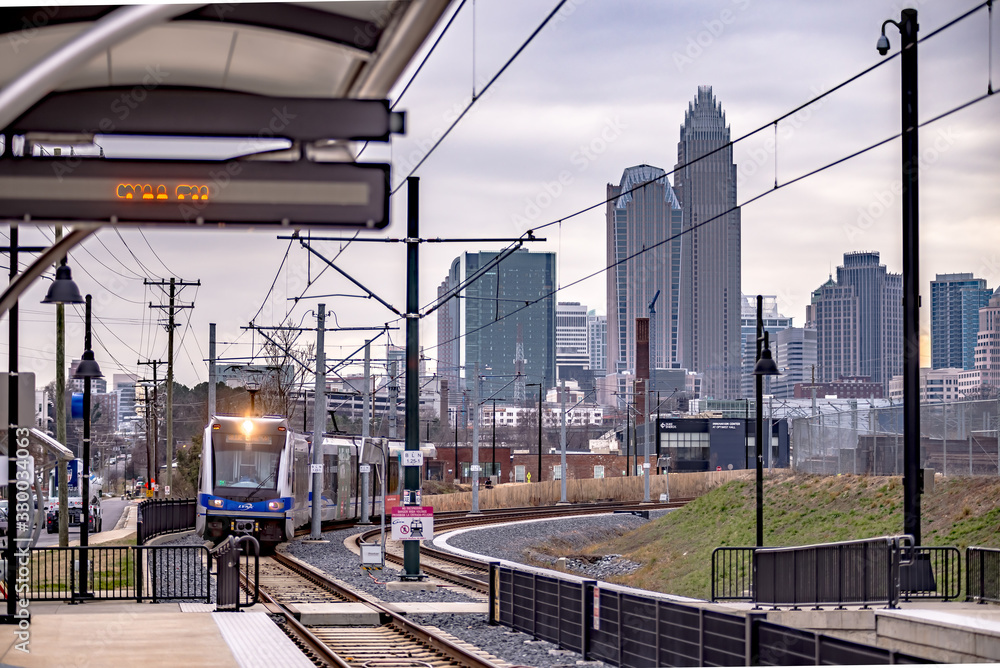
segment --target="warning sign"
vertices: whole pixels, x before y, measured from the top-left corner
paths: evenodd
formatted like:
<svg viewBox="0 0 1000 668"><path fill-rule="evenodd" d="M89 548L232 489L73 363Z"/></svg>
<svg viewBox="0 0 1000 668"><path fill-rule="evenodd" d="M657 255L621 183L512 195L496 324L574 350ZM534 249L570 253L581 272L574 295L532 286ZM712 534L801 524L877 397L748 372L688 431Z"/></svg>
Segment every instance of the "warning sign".
<svg viewBox="0 0 1000 668"><path fill-rule="evenodd" d="M421 540L433 538L433 506L403 506L391 508L392 516L391 536L393 540Z"/></svg>

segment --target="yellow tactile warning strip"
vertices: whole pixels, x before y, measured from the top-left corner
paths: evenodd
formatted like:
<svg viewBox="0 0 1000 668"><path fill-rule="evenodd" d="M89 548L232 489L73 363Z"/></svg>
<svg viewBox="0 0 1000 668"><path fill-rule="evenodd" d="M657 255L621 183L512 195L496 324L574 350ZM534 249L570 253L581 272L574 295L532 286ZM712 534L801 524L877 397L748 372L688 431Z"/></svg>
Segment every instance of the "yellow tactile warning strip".
<svg viewBox="0 0 1000 668"><path fill-rule="evenodd" d="M237 662L241 668L273 668L278 665L287 668L314 668L313 664L271 620L265 613L235 612L211 614Z"/></svg>

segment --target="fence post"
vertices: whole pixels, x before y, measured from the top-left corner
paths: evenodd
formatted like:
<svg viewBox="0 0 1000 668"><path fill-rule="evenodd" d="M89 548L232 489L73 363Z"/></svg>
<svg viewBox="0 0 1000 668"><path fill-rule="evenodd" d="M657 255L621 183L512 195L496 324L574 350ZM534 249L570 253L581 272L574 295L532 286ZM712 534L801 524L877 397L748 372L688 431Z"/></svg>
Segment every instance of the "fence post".
<svg viewBox="0 0 1000 668"><path fill-rule="evenodd" d="M498 620L498 616L495 611L495 606L500 605L497 599L498 593L495 579L497 571L498 562L492 561L488 563L489 572L488 609L488 625L492 626L497 624Z"/></svg>
<svg viewBox="0 0 1000 668"><path fill-rule="evenodd" d="M766 619L766 612L758 612L748 611L745 618L745 658L744 662L746 666L756 666L760 665L760 651L759 628L760 622Z"/></svg>

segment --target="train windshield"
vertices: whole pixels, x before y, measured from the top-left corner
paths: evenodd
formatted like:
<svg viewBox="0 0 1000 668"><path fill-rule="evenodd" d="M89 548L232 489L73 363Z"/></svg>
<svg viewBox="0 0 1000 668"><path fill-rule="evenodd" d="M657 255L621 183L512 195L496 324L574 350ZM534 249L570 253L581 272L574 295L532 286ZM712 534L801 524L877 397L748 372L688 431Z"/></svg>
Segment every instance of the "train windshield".
<svg viewBox="0 0 1000 668"><path fill-rule="evenodd" d="M255 436L249 439L241 434L214 433L213 437L214 465L214 482L216 488L224 488L277 489L278 467L284 437L267 435Z"/></svg>

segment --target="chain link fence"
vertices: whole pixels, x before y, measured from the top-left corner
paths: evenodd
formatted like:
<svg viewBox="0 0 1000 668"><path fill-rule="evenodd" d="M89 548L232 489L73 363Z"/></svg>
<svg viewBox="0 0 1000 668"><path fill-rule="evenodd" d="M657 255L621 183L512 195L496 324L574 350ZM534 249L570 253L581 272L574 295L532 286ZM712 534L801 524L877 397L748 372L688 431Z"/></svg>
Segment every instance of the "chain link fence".
<svg viewBox="0 0 1000 668"><path fill-rule="evenodd" d="M861 407L792 420L792 468L799 472L820 474L903 475L903 406ZM1000 426L1000 399L921 405L920 467L933 469L946 475L1000 475L1000 446L997 439Z"/></svg>

